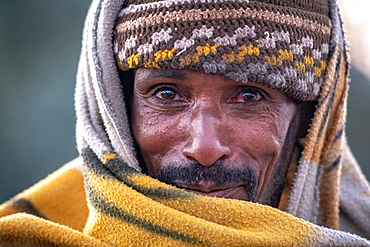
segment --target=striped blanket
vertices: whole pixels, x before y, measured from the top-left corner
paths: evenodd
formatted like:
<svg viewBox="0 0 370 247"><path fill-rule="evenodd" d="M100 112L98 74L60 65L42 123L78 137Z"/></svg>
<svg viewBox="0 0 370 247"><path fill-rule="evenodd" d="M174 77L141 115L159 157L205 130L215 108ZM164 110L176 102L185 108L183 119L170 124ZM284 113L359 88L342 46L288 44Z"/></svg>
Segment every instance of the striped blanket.
<svg viewBox="0 0 370 247"><path fill-rule="evenodd" d="M230 199L208 197L187 192L144 175L129 167L113 153L106 153L103 164L90 149L85 149L83 154L88 209L84 192L82 173L70 163L37 184L1 206L0 216L11 214L0 219L0 246L172 246L329 246L370 246L369 242L355 235L315 225L274 208L254 203Z"/></svg>

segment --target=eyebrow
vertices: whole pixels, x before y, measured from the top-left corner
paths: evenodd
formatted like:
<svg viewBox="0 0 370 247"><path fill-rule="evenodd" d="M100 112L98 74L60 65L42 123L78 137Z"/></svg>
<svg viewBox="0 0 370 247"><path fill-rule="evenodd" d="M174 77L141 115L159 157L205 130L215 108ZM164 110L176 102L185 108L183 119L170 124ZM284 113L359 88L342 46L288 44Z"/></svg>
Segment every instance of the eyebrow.
<svg viewBox="0 0 370 247"><path fill-rule="evenodd" d="M186 74L180 70L162 69L153 69L155 70L151 70L143 77L147 80L157 78L165 78L182 80L186 80L187 78Z"/></svg>

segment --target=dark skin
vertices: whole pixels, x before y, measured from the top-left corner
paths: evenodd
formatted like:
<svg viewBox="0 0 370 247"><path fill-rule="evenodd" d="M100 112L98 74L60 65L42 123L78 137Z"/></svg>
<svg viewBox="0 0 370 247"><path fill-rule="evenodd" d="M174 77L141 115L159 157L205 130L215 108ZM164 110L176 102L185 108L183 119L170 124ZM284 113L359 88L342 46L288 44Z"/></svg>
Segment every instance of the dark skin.
<svg viewBox="0 0 370 247"><path fill-rule="evenodd" d="M190 70L166 70L138 69L135 75L135 82L133 90L131 116L132 130L145 164L148 175L191 192L208 196L222 197L256 202L277 207L284 183L286 172L290 162L297 137L302 134L307 127L297 103L280 91L253 83L242 83L214 74L208 74Z"/></svg>

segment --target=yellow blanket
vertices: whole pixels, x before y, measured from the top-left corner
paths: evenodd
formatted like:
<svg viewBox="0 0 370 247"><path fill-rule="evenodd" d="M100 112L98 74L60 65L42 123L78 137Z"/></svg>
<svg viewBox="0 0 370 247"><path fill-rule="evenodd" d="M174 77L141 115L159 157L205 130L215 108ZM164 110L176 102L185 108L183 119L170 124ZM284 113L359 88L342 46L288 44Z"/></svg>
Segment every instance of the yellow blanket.
<svg viewBox="0 0 370 247"><path fill-rule="evenodd" d="M163 183L137 172L126 165L112 153L105 154L103 163L88 149L83 152L86 194L88 203L86 207L85 193L81 171L66 166L16 197L0 206L0 246L7 246L46 246L186 246L325 246L330 244L334 246L370 246L367 241L353 235L315 225L274 208L254 203L230 199L207 197L188 192Z"/></svg>

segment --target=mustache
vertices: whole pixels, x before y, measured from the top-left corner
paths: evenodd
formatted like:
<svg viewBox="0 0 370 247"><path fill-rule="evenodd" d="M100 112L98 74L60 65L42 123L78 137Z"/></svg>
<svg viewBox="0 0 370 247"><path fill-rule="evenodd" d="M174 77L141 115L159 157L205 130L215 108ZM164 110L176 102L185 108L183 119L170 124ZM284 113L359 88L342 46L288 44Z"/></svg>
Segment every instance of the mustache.
<svg viewBox="0 0 370 247"><path fill-rule="evenodd" d="M176 181L179 181L191 184L196 184L201 181L214 183L218 185L235 184L243 184L244 187L250 201L256 201L257 197L257 176L254 170L246 164L232 167L232 168L223 162L219 160L210 166L204 166L196 161L192 161L184 163L171 163L160 169L157 178L159 181L176 186Z"/></svg>

